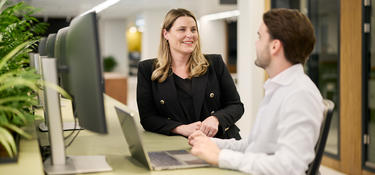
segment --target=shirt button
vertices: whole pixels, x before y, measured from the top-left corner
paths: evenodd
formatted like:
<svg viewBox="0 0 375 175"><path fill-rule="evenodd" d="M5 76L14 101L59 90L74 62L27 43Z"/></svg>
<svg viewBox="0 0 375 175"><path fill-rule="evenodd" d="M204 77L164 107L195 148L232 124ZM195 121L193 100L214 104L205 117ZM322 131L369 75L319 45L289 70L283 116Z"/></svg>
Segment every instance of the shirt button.
<svg viewBox="0 0 375 175"><path fill-rule="evenodd" d="M161 105L165 104L165 101L164 100L160 100L160 104L163 104Z"/></svg>
<svg viewBox="0 0 375 175"><path fill-rule="evenodd" d="M225 131L229 130L229 127L228 127L224 129Z"/></svg>
<svg viewBox="0 0 375 175"><path fill-rule="evenodd" d="M215 112L216 111L211 111L211 114L214 114Z"/></svg>
<svg viewBox="0 0 375 175"><path fill-rule="evenodd" d="M214 98L215 95L212 91L209 95L210 98Z"/></svg>

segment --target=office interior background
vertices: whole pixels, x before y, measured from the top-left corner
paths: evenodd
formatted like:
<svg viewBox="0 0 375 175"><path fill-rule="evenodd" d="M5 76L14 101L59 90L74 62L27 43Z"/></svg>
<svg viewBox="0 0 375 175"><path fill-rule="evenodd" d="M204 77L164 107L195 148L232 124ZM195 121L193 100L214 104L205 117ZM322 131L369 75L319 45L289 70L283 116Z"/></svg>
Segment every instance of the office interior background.
<svg viewBox="0 0 375 175"><path fill-rule="evenodd" d="M241 130L241 136L245 138L250 131L260 102L263 96L263 84L267 77L265 72L254 65L256 34L264 12L272 8L289 8L298 9L309 17L314 27L317 40L314 50L305 67L306 72L319 88L324 98L332 100L335 104L335 109L328 140L323 158L322 165L346 174L375 174L375 58L374 54L375 31L372 27L375 22L375 16L372 12L372 4L375 4L375 0L222 0L122 0L99 13L99 32L102 58L111 57L118 63L113 71L105 75L106 80L119 78L124 86L106 87L111 95L136 110L135 92L137 68L137 63L142 60L156 57L160 38L160 29L164 16L169 9L181 7L191 10L197 16L203 53L220 53L232 74L245 107L245 113L237 124ZM42 21L49 22L50 26L47 33L55 33L61 28L68 26L72 18L90 9L105 0L26 0L25 2L41 10L34 15Z"/></svg>

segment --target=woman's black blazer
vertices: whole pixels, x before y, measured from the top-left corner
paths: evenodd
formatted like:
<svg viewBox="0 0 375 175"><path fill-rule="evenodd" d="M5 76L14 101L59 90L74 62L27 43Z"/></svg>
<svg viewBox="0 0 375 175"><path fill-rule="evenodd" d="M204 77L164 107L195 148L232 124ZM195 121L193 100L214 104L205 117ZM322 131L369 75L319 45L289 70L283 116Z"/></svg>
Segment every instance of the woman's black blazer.
<svg viewBox="0 0 375 175"><path fill-rule="evenodd" d="M227 69L220 55L204 55L210 64L206 73L198 77L192 78L193 104L196 118L195 121L202 121L212 115L217 117L219 121L219 130L215 137L222 138L233 138L240 139L239 130L235 124L240 118L244 112L244 108L232 78ZM160 83L151 80L151 77L156 59L150 59L140 62L138 67L137 90L137 102L142 126L148 131L161 133L168 135L172 135L171 130L180 125L185 124L181 122L180 116L183 116L183 112L179 105L173 74L169 75L164 82Z"/></svg>

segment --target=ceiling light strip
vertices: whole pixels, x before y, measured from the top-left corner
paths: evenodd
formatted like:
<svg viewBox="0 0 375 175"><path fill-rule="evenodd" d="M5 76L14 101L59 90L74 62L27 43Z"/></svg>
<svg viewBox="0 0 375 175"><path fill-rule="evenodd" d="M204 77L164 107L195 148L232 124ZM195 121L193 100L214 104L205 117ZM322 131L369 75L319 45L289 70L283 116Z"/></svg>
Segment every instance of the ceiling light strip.
<svg viewBox="0 0 375 175"><path fill-rule="evenodd" d="M97 13L101 12L103 10L119 2L121 0L108 0L100 4L85 12L80 15L81 16L94 11Z"/></svg>
<svg viewBox="0 0 375 175"><path fill-rule="evenodd" d="M233 17L238 16L240 15L240 11L238 10L232 10L234 11L229 11L217 13L213 14L205 15L200 18L202 20L209 21L221 19Z"/></svg>

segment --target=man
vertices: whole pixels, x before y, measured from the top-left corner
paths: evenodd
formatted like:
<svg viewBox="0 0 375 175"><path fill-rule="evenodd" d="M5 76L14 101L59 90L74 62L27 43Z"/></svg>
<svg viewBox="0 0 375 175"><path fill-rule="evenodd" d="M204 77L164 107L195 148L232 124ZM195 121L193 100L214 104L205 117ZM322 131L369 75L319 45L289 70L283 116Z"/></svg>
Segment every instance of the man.
<svg viewBox="0 0 375 175"><path fill-rule="evenodd" d="M207 137L201 132L197 131L189 137L189 143L192 147L191 153L218 167L238 170L252 174L283 174L287 175L304 174L315 157L314 148L319 137L320 127L323 116L323 103L319 90L304 72L303 65L312 51L315 43L314 31L311 23L307 17L296 10L284 9L274 9L265 13L258 31L259 38L256 42L257 58L254 63L268 72L269 78L265 83L265 96L259 108L253 128L247 139L236 141L232 139L228 140L214 139Z"/></svg>

